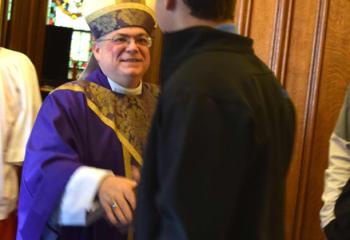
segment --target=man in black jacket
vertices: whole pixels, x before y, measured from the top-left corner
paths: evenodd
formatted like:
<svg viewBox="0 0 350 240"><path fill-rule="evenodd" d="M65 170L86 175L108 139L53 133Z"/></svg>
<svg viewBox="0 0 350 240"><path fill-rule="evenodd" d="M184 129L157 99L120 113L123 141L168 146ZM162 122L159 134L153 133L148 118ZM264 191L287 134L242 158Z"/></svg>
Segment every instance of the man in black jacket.
<svg viewBox="0 0 350 240"><path fill-rule="evenodd" d="M244 240L255 239L278 240L283 239L285 179L292 152L295 127L295 117L293 104L268 67L253 54L252 40L235 34L232 22L235 0L156 0L156 13L160 28L164 33L164 47L161 69L161 81L162 91L158 108L155 115L145 156L145 163L139 189L136 216L136 238L144 240L153 239L171 240L194 239L240 239Z"/></svg>

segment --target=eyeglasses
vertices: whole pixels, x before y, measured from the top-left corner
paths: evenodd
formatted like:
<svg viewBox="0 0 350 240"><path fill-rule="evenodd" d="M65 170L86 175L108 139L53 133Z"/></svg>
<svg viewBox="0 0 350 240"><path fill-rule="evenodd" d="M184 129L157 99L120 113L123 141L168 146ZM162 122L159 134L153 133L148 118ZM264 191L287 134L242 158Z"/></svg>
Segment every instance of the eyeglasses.
<svg viewBox="0 0 350 240"><path fill-rule="evenodd" d="M118 45L122 46L123 45L127 46L128 45L131 43L131 39L133 39L136 45L150 48L152 45L152 38L148 36L144 35L136 36L135 37L127 35L123 35L117 34L119 35L116 35L111 38L102 38L97 40L97 42L108 41L110 41L115 44Z"/></svg>

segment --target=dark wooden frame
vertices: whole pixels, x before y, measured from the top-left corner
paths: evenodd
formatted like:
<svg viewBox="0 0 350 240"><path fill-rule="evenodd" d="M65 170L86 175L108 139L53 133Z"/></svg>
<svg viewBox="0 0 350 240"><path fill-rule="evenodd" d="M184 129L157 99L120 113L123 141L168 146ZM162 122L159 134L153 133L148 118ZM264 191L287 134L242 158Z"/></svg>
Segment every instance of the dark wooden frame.
<svg viewBox="0 0 350 240"><path fill-rule="evenodd" d="M45 35L45 29L46 19L47 13L48 1L40 0L13 0L12 7L12 16L10 21L7 27L6 38L4 46L24 53L31 59L35 66L39 76L41 75Z"/></svg>

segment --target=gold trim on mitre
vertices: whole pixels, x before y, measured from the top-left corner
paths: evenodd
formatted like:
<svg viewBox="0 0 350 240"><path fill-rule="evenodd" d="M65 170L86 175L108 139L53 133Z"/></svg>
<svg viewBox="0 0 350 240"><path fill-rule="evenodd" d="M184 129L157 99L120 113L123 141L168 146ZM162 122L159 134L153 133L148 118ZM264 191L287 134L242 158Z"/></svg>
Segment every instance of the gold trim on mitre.
<svg viewBox="0 0 350 240"><path fill-rule="evenodd" d="M118 10L127 9L135 9L144 11L150 15L153 19L155 23L155 27L156 25L156 20L155 15L152 9L147 6L140 3L128 2L124 2L118 3L118 1L116 1L116 3L117 5L114 4L103 8L85 17L86 21L89 23L100 17L104 15Z"/></svg>

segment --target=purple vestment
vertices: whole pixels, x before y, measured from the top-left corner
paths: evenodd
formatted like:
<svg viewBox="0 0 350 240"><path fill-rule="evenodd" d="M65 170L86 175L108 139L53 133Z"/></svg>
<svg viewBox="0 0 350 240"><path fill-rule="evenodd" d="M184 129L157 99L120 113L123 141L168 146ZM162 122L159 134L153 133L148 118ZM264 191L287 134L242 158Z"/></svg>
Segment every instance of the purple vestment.
<svg viewBox="0 0 350 240"><path fill-rule="evenodd" d="M131 158L142 164L140 157L156 102L157 87L149 84L144 84L142 94L137 96L128 96L112 93L106 76L99 69L87 76L87 81L81 81L73 82L63 85L47 96L39 113L27 146L20 191L19 206L19 222L17 236L17 240L39 240L44 230L48 227L47 223L54 211L59 205L65 187L70 177L77 168L83 165L112 170L116 175L127 176L127 168L123 152L123 147L129 151ZM105 220L102 219L88 227L61 228L64 237L58 239L82 239L86 240L101 239L106 240L110 239L117 240L126 239L127 236L122 234Z"/></svg>

